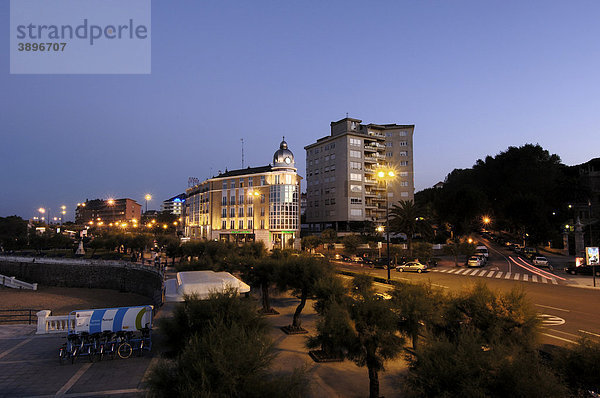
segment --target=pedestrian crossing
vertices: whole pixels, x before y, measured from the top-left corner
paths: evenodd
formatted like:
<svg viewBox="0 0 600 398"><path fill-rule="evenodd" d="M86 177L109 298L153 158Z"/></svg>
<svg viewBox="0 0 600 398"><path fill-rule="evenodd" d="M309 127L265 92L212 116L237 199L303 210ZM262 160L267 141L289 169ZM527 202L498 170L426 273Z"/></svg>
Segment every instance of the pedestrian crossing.
<svg viewBox="0 0 600 398"><path fill-rule="evenodd" d="M527 282L551 284L558 284L556 278L551 278L543 276L532 275L523 273L512 273L508 272L475 268L454 268L450 269L434 269L430 271L450 274L475 276L499 279L507 279Z"/></svg>

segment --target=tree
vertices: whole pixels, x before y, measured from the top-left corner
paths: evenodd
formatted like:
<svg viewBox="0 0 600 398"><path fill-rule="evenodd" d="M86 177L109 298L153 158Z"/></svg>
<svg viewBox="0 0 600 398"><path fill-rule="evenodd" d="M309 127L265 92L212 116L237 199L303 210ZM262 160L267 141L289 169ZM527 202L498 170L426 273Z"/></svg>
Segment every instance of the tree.
<svg viewBox="0 0 600 398"><path fill-rule="evenodd" d="M400 331L411 338L413 349L417 349L419 336L422 332L424 328L430 328L434 323L439 321L439 316L441 315L444 298L442 294L432 289L431 285L419 284L415 284L396 282L391 295L392 297L391 301L393 309L397 316L398 328Z"/></svg>
<svg viewBox="0 0 600 398"><path fill-rule="evenodd" d="M15 250L24 247L27 243L27 221L17 216L10 216L8 217L0 217L0 248L4 250Z"/></svg>
<svg viewBox="0 0 600 398"><path fill-rule="evenodd" d="M573 396L587 396L586 391L600 391L600 341L586 337L581 337L578 342L567 349L559 350L555 359L553 365L565 381L571 390Z"/></svg>
<svg viewBox="0 0 600 398"><path fill-rule="evenodd" d="M260 288L261 292L261 299L262 307L261 312L264 314L277 314L279 313L270 307L270 296L269 294L271 285L277 282L277 278L280 272L281 262L276 259L265 257L255 261L253 265L247 267L244 271L244 278L251 286Z"/></svg>
<svg viewBox="0 0 600 398"><path fill-rule="evenodd" d="M444 247L444 252L449 255L453 255L455 262L455 266L458 267L458 256L463 255L467 256L467 258L475 253L476 247L473 243L470 243L466 240L456 237L449 239Z"/></svg>
<svg viewBox="0 0 600 398"><path fill-rule="evenodd" d="M379 372L383 371L385 361L397 357L402 351L404 340L397 332L397 319L389 300L383 300L377 295L373 287L371 278L366 275L357 275L353 280L351 286L346 289L344 296L338 298L323 306L320 312L322 317L318 323L317 336L308 341L311 346L325 345L333 348L338 355L342 355L353 361L359 366L367 366L369 379L369 397L374 398L379 397Z"/></svg>
<svg viewBox="0 0 600 398"><path fill-rule="evenodd" d="M329 253L330 248L331 249L335 242L337 238L337 232L333 229L329 228L322 231L321 234L322 241L327 245L327 249Z"/></svg>
<svg viewBox="0 0 600 398"><path fill-rule="evenodd" d="M294 313L292 324L288 326L286 330L291 332L302 331L300 316L308 298L313 295L320 279L324 278L333 273L333 269L329 261L309 256L301 255L291 257L281 266L278 280L278 284L282 290L288 289L292 289L294 294L299 296L300 302Z"/></svg>
<svg viewBox="0 0 600 398"><path fill-rule="evenodd" d="M393 204L391 209L390 228L390 232L402 233L406 235L409 255L412 257L412 241L415 234L420 233L428 235L431 231L431 227L424 217L424 212L419 207L415 205L413 201L401 201L397 205Z"/></svg>
<svg viewBox="0 0 600 398"><path fill-rule="evenodd" d="M213 295L207 300L202 301L192 298L177 307L173 319L165 322L171 332L178 327L185 334L178 334L176 340L178 354L174 360L161 359L156 366L151 368L147 382L149 386L149 395L155 397L176 397L180 396L209 397L299 397L307 395L308 382L304 371L296 369L288 374L274 374L269 371L276 353L262 318L258 316L252 301L239 298L232 292L227 292L221 295ZM174 336L167 334L168 339L172 340Z"/></svg>
<svg viewBox="0 0 600 398"><path fill-rule="evenodd" d="M302 247L310 251L311 252L315 249L321 244L321 240L320 237L314 235L310 235L302 238L301 243Z"/></svg>
<svg viewBox="0 0 600 398"><path fill-rule="evenodd" d="M352 255L356 254L358 250L359 245L363 242L362 241L360 237L356 235L348 235L343 238L343 242L344 248L347 254Z"/></svg>

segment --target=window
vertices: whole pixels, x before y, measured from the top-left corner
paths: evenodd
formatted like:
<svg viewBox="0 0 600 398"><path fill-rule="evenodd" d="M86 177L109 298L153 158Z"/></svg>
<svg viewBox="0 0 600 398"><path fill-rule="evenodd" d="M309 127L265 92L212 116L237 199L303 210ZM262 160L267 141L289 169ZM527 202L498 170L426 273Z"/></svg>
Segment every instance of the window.
<svg viewBox="0 0 600 398"><path fill-rule="evenodd" d="M336 199L335 198L331 198L330 202L333 206L334 205L336 204Z"/></svg>
<svg viewBox="0 0 600 398"><path fill-rule="evenodd" d="M231 207L233 208L230 208L230 217L235 217L235 208Z"/></svg>
<svg viewBox="0 0 600 398"><path fill-rule="evenodd" d="M350 209L350 212L351 216L362 216L362 209Z"/></svg>
<svg viewBox="0 0 600 398"><path fill-rule="evenodd" d="M316 175L320 174L319 173L319 169L316 169L314 173Z"/></svg>
<svg viewBox="0 0 600 398"><path fill-rule="evenodd" d="M222 218L226 218L227 214L227 210L226 208L222 208Z"/></svg>
<svg viewBox="0 0 600 398"><path fill-rule="evenodd" d="M328 154L326 157L325 155L325 161L329 161L330 157Z"/></svg>
<svg viewBox="0 0 600 398"><path fill-rule="evenodd" d="M319 207L319 201L315 201L314 204L315 207Z"/></svg>
<svg viewBox="0 0 600 398"><path fill-rule="evenodd" d="M359 151L351 150L349 151L350 153L350 157L359 158L361 158L361 152Z"/></svg>
<svg viewBox="0 0 600 398"><path fill-rule="evenodd" d="M242 207L241 206L238 210L238 217L243 217L244 215L244 208Z"/></svg>
<svg viewBox="0 0 600 398"><path fill-rule="evenodd" d="M245 179L241 178L239 180L239 186L241 189L244 185L244 180Z"/></svg>
<svg viewBox="0 0 600 398"><path fill-rule="evenodd" d="M350 191L353 192L362 192L362 186L360 185L350 185Z"/></svg>
<svg viewBox="0 0 600 398"><path fill-rule="evenodd" d="M260 176L260 185L262 185L260 186L265 185L265 176Z"/></svg>
<svg viewBox="0 0 600 398"><path fill-rule="evenodd" d="M226 190L228 185L226 181L223 181L223 190Z"/></svg>
<svg viewBox="0 0 600 398"><path fill-rule="evenodd" d="M401 181L400 184L400 186L407 187L408 185L408 181Z"/></svg>
<svg viewBox="0 0 600 398"><path fill-rule="evenodd" d="M244 222L243 220L239 220L238 223L238 227L239 229L243 229L244 227Z"/></svg>
<svg viewBox="0 0 600 398"><path fill-rule="evenodd" d="M239 196L239 200L238 204L240 204L240 205L244 203L244 195L242 190L242 194L241 192Z"/></svg>
<svg viewBox="0 0 600 398"><path fill-rule="evenodd" d="M226 229L227 225L226 221L224 219L222 222L222 229Z"/></svg>
<svg viewBox="0 0 600 398"><path fill-rule="evenodd" d="M399 144L399 146L408 146L408 143L405 141L400 141Z"/></svg>
<svg viewBox="0 0 600 398"><path fill-rule="evenodd" d="M251 219L249 219L247 223L248 223L248 229L252 229L254 228L253 224L253 220Z"/></svg>
<svg viewBox="0 0 600 398"><path fill-rule="evenodd" d="M400 166L408 166L408 161L401 161L400 164Z"/></svg>
<svg viewBox="0 0 600 398"><path fill-rule="evenodd" d="M386 132L385 135L387 137L393 137L393 132Z"/></svg>
<svg viewBox="0 0 600 398"><path fill-rule="evenodd" d="M253 178L250 177L248 180L248 186L251 187L253 186Z"/></svg>
<svg viewBox="0 0 600 398"><path fill-rule="evenodd" d="M232 220L230 222L230 229L233 229L231 230L235 229L235 222L236 221Z"/></svg>
<svg viewBox="0 0 600 398"><path fill-rule="evenodd" d="M261 207L260 215L264 217L265 215L265 208L263 207Z"/></svg>
<svg viewBox="0 0 600 398"><path fill-rule="evenodd" d="M314 163L315 165L319 164L319 159L315 159Z"/></svg>
<svg viewBox="0 0 600 398"><path fill-rule="evenodd" d="M330 199L325 199L324 202L325 205L329 205L330 203Z"/></svg>
<svg viewBox="0 0 600 398"><path fill-rule="evenodd" d="M262 220L260 222L260 229L264 229L265 227L265 222L266 221Z"/></svg>
<svg viewBox="0 0 600 398"><path fill-rule="evenodd" d="M263 194L261 194L260 199L260 203L265 203L265 195Z"/></svg>
<svg viewBox="0 0 600 398"><path fill-rule="evenodd" d="M388 147L392 147L393 145L393 143L391 142L386 142L385 146Z"/></svg>
<svg viewBox="0 0 600 398"><path fill-rule="evenodd" d="M402 172L401 172L398 174L402 177L406 177L408 176L408 172L404 171Z"/></svg>
<svg viewBox="0 0 600 398"><path fill-rule="evenodd" d="M235 181L232 180L230 184L230 188L233 189L235 188Z"/></svg>
<svg viewBox="0 0 600 398"><path fill-rule="evenodd" d="M362 204L362 198L351 198L350 201L351 204Z"/></svg>
<svg viewBox="0 0 600 398"><path fill-rule="evenodd" d="M314 151L315 154L318 154L320 150L319 148L315 148Z"/></svg>
<svg viewBox="0 0 600 398"><path fill-rule="evenodd" d="M235 195L231 195L230 200L230 205L235 205Z"/></svg>
<svg viewBox="0 0 600 398"><path fill-rule="evenodd" d="M351 173L350 176L350 180L353 181L362 181L362 175L357 173Z"/></svg>
<svg viewBox="0 0 600 398"><path fill-rule="evenodd" d="M399 154L399 156L408 156L408 152L406 151L400 151Z"/></svg>
<svg viewBox="0 0 600 398"><path fill-rule="evenodd" d="M353 170L362 170L362 163L360 162L350 162L350 168Z"/></svg>
<svg viewBox="0 0 600 398"><path fill-rule="evenodd" d="M331 160L334 160L335 158L335 154L332 154L330 157Z"/></svg>
<svg viewBox="0 0 600 398"><path fill-rule="evenodd" d="M407 131L400 131L399 134L399 136L407 136Z"/></svg>
<svg viewBox="0 0 600 398"><path fill-rule="evenodd" d="M227 196L224 195L222 198L222 205L225 205L223 206L227 205Z"/></svg>
<svg viewBox="0 0 600 398"><path fill-rule="evenodd" d="M329 145L325 145L324 149L327 151L328 149L329 151Z"/></svg>
<svg viewBox="0 0 600 398"><path fill-rule="evenodd" d="M401 192L401 197L408 197L408 192Z"/></svg>
<svg viewBox="0 0 600 398"><path fill-rule="evenodd" d="M275 184L278 184L276 185L280 184L280 175L276 175L275 178Z"/></svg>
<svg viewBox="0 0 600 398"><path fill-rule="evenodd" d="M393 152L387 152L386 155L386 157L393 157Z"/></svg>
<svg viewBox="0 0 600 398"><path fill-rule="evenodd" d="M356 138L350 138L349 141L351 146L361 146L361 140Z"/></svg>
<svg viewBox="0 0 600 398"><path fill-rule="evenodd" d="M334 149L335 147L335 143L331 143L330 146L331 149Z"/></svg>
<svg viewBox="0 0 600 398"><path fill-rule="evenodd" d="M253 207L248 207L248 216L251 217L253 216Z"/></svg>

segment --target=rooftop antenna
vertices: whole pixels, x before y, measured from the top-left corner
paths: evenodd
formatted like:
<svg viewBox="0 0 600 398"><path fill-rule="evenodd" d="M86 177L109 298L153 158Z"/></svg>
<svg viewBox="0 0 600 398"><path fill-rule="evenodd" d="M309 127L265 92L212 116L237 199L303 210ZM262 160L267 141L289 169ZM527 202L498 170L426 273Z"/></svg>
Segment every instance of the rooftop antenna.
<svg viewBox="0 0 600 398"><path fill-rule="evenodd" d="M348 112L346 112L346 118L348 118L349 114L348 116Z"/></svg>
<svg viewBox="0 0 600 398"><path fill-rule="evenodd" d="M241 167L243 170L244 166L244 141L242 137L241 142Z"/></svg>

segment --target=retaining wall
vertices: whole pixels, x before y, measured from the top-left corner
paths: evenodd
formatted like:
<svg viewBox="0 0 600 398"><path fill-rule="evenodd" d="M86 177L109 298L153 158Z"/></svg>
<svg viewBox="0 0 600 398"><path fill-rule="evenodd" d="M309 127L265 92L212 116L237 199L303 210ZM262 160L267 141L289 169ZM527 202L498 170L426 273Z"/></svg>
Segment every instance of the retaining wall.
<svg viewBox="0 0 600 398"><path fill-rule="evenodd" d="M163 275L155 269L126 263L110 262L95 263L91 261L87 262L82 260L52 259L16 258L0 257L0 274L14 276L21 280L42 285L87 288L100 288L135 293L151 298L156 306L162 305Z"/></svg>

